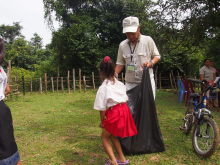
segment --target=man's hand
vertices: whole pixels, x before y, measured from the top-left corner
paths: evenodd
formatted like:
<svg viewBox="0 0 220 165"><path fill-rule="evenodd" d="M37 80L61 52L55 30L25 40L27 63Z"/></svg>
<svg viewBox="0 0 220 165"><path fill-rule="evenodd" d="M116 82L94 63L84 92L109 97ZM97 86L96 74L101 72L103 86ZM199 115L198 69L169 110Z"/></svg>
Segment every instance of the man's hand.
<svg viewBox="0 0 220 165"><path fill-rule="evenodd" d="M147 62L143 64L143 67L152 68L153 68L154 63L151 61L149 62Z"/></svg>

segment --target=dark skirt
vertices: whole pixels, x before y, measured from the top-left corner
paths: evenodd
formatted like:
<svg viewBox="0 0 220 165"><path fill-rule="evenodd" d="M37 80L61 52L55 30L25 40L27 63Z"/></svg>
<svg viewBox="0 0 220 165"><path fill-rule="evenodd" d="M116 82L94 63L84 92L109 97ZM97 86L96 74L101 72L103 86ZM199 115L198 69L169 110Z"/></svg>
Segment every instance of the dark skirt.
<svg viewBox="0 0 220 165"><path fill-rule="evenodd" d="M15 154L18 151L16 141L15 143L14 132L13 128L12 117L11 112L9 108L4 102L5 101L0 101L0 160L3 160L8 158Z"/></svg>

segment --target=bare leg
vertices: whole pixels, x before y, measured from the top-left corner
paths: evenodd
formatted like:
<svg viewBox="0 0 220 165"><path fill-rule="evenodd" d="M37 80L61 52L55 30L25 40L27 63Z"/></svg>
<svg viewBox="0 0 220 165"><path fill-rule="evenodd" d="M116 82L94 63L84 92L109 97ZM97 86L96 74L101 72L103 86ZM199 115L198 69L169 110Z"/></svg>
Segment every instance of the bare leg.
<svg viewBox="0 0 220 165"><path fill-rule="evenodd" d="M126 159L123 153L120 142L119 141L116 137L112 136L112 141L118 154L118 158L121 162L125 162L126 160Z"/></svg>
<svg viewBox="0 0 220 165"><path fill-rule="evenodd" d="M22 165L21 161L20 161L16 164L18 165Z"/></svg>
<svg viewBox="0 0 220 165"><path fill-rule="evenodd" d="M113 165L118 165L117 162L116 158L114 154L114 152L112 148L112 146L110 142L111 134L104 129L102 129L102 132L101 137L103 146L105 150L109 157L112 164Z"/></svg>

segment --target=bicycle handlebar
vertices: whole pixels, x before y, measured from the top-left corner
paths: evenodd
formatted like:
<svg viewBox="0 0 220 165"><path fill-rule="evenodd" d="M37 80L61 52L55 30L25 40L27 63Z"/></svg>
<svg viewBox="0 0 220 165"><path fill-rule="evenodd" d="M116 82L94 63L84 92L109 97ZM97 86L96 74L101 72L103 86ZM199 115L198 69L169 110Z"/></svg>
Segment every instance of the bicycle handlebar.
<svg viewBox="0 0 220 165"><path fill-rule="evenodd" d="M205 90L204 88L202 92L207 92L208 90L212 90L216 88L211 85L207 85L207 81L204 80L202 81L203 80L193 79L193 78L188 78L188 80L189 80L196 83L199 83L202 84L203 86L206 86ZM207 85L207 86L206 85Z"/></svg>
<svg viewBox="0 0 220 165"><path fill-rule="evenodd" d="M188 78L188 80L192 81L192 82L204 84L206 82L203 81L191 78Z"/></svg>

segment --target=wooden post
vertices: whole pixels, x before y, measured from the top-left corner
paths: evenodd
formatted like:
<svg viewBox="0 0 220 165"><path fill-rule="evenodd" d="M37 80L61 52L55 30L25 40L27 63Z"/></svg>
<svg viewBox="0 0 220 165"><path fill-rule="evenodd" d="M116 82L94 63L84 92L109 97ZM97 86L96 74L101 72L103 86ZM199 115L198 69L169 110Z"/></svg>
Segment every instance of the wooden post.
<svg viewBox="0 0 220 165"><path fill-rule="evenodd" d="M45 91L47 94L47 73L45 73Z"/></svg>
<svg viewBox="0 0 220 165"><path fill-rule="evenodd" d="M39 88L41 95L42 93L42 78L40 76L40 90Z"/></svg>
<svg viewBox="0 0 220 165"><path fill-rule="evenodd" d="M76 88L76 84L75 73L75 69L73 69L73 90L74 92Z"/></svg>
<svg viewBox="0 0 220 165"><path fill-rule="evenodd" d="M86 90L86 78L87 77L83 76L84 89L85 92Z"/></svg>
<svg viewBox="0 0 220 165"><path fill-rule="evenodd" d="M81 92L81 69L79 69L79 88Z"/></svg>
<svg viewBox="0 0 220 165"><path fill-rule="evenodd" d="M124 73L123 72L121 73L122 81L124 84Z"/></svg>
<svg viewBox="0 0 220 165"><path fill-rule="evenodd" d="M68 91L69 94L70 92L70 71L68 71L67 78Z"/></svg>
<svg viewBox="0 0 220 165"><path fill-rule="evenodd" d="M22 75L22 83L23 91L23 95L25 95L25 84L24 75Z"/></svg>
<svg viewBox="0 0 220 165"><path fill-rule="evenodd" d="M56 85L57 89L57 93L59 89L59 78L58 76L56 80L57 82L57 87Z"/></svg>
<svg viewBox="0 0 220 165"><path fill-rule="evenodd" d="M61 77L61 88L63 92L64 90L64 86L63 81L63 77Z"/></svg>
<svg viewBox="0 0 220 165"><path fill-rule="evenodd" d="M53 77L51 77L51 79L52 91L54 94L54 84Z"/></svg>
<svg viewBox="0 0 220 165"><path fill-rule="evenodd" d="M11 68L11 60L9 60L8 63L7 74L7 78L8 84L10 84L10 80Z"/></svg>
<svg viewBox="0 0 220 165"><path fill-rule="evenodd" d="M30 92L34 91L33 90L32 82L32 78L31 77L30 84Z"/></svg>
<svg viewBox="0 0 220 165"><path fill-rule="evenodd" d="M170 83L172 90L174 87L173 86L171 73L169 75Z"/></svg>
<svg viewBox="0 0 220 165"><path fill-rule="evenodd" d="M162 89L162 85L161 78L161 72L159 75L159 79L160 89Z"/></svg>
<svg viewBox="0 0 220 165"><path fill-rule="evenodd" d="M158 87L158 78L157 74L158 66L156 66L155 73L155 84L156 90Z"/></svg>
<svg viewBox="0 0 220 165"><path fill-rule="evenodd" d="M176 81L173 73L173 69L171 72L171 73L174 85L174 88L177 89Z"/></svg>
<svg viewBox="0 0 220 165"><path fill-rule="evenodd" d="M93 89L95 89L95 83L94 76L94 72L92 72L92 77Z"/></svg>

